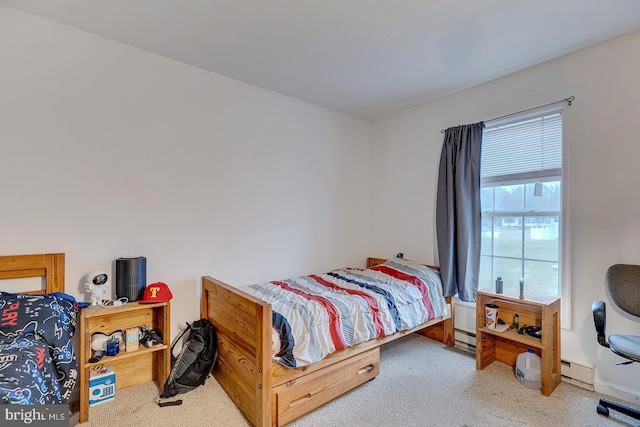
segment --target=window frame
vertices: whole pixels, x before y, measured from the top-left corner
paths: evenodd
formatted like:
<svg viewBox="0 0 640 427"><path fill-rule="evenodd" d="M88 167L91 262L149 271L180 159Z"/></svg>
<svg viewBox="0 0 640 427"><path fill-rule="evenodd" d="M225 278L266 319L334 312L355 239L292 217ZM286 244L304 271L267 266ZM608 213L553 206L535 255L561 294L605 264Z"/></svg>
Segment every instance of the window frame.
<svg viewBox="0 0 640 427"><path fill-rule="evenodd" d="M522 211L491 211L492 223L495 216L520 216L524 222L527 216L559 216L558 245L558 295L561 299L561 317L560 321L562 329L571 329L571 231L570 219L571 215L571 174L573 151L571 134L572 124L572 114L568 104L564 101L561 106L556 106L554 110L559 110L562 118L562 168L531 173L515 174L509 177L481 178L481 188L522 184L526 185L538 181L555 181L560 180L561 190L560 211L546 211L534 212L526 211L524 206ZM509 123L528 120L541 113L529 110L530 114L518 114L510 115ZM490 127L500 120L493 120L484 124ZM527 259L524 250L520 259L524 263ZM490 255L493 259L494 255L492 250ZM481 212L484 220L485 212ZM526 227L523 223L523 232ZM526 245L523 239L522 246ZM540 111L544 111L541 107ZM481 252L481 260L483 256Z"/></svg>

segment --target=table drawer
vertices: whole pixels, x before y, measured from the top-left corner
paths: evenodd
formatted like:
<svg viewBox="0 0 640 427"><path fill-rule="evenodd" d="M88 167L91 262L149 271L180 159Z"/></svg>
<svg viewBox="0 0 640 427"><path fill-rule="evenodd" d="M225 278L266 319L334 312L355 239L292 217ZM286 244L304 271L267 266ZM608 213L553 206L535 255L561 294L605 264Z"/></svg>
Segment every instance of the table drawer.
<svg viewBox="0 0 640 427"><path fill-rule="evenodd" d="M379 372L379 348L375 348L314 372L295 380L274 388L273 393L274 404L277 410L277 425L282 425L291 421L340 395L377 376Z"/></svg>

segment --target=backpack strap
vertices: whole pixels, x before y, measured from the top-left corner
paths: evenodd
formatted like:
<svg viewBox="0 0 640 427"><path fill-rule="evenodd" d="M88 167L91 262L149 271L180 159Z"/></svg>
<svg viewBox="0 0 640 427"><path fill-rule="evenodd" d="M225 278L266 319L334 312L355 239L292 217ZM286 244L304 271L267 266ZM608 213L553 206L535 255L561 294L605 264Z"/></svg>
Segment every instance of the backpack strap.
<svg viewBox="0 0 640 427"><path fill-rule="evenodd" d="M179 400L168 402L160 402L160 399L174 397L177 393L175 387L171 387L171 383L175 375L177 367L177 360L183 356L181 355L185 352L186 348L183 348L180 354L176 357L173 352L176 345L181 342L183 336L192 329L191 325L187 321L186 328L181 333L173 342L170 349L171 364L172 368L164 385L163 391L157 399L157 402L160 407L181 405L183 400Z"/></svg>
<svg viewBox="0 0 640 427"><path fill-rule="evenodd" d="M186 333L191 330L191 324L190 326L188 322L186 323L186 327L176 339L175 338L171 346L171 352L173 358L173 352L174 348L184 335Z"/></svg>
<svg viewBox="0 0 640 427"><path fill-rule="evenodd" d="M182 400L180 399L174 401L162 402L161 403L160 398L158 398L157 401L158 406L160 407L173 406L177 406L182 405Z"/></svg>

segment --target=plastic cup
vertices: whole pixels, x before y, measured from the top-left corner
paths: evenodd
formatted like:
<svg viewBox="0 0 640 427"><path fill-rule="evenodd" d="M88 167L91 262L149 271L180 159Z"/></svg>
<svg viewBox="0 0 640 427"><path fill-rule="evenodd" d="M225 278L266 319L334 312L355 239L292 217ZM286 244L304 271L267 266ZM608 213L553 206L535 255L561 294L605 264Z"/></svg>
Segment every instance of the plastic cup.
<svg viewBox="0 0 640 427"><path fill-rule="evenodd" d="M497 328L498 320L498 312L499 306L492 304L485 304L485 312L486 328L494 330Z"/></svg>

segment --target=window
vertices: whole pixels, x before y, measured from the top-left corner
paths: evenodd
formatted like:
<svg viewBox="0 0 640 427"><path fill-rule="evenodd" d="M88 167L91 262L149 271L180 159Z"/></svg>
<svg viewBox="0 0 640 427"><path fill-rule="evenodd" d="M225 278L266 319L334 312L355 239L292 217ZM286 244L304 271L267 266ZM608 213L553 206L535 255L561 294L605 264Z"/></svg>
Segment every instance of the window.
<svg viewBox="0 0 640 427"><path fill-rule="evenodd" d="M485 123L483 134L481 165L481 190L482 224L480 276L480 288L494 285L496 277L502 277L505 289L519 290L519 278L525 278L525 294L530 293L567 297L563 287L563 257L566 252L564 233L563 196L563 112L562 105L557 105L543 109L534 110ZM563 316L568 313L563 303Z"/></svg>

